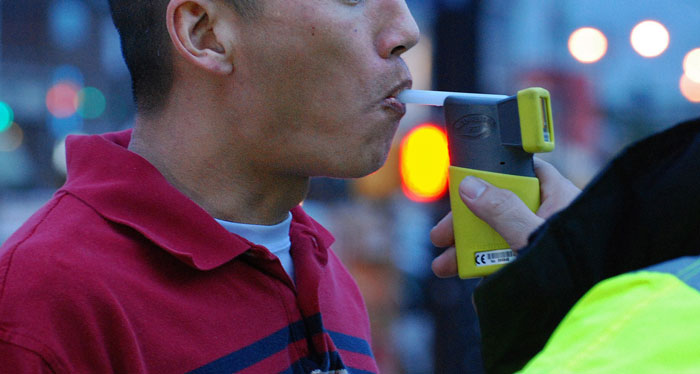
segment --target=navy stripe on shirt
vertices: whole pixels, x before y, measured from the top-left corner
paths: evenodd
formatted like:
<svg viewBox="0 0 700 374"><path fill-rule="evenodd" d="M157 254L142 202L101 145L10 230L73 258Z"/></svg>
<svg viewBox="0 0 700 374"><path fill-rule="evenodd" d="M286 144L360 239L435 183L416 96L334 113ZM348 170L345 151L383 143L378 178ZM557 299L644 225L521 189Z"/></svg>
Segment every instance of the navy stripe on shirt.
<svg viewBox="0 0 700 374"><path fill-rule="evenodd" d="M289 344L294 342L291 331L305 328L302 321L298 321L256 342L190 372L190 374L205 374L234 373L252 365L285 349Z"/></svg>
<svg viewBox="0 0 700 374"><path fill-rule="evenodd" d="M338 349L349 351L351 352L363 354L368 356L373 357L369 343L365 340L360 338L337 332L327 331L329 335Z"/></svg>
<svg viewBox="0 0 700 374"><path fill-rule="evenodd" d="M339 349L362 354L372 357L374 357L369 344L366 340L346 334L326 330L322 324L321 314L320 313L306 319L306 326L312 336L322 332L327 333L331 338L336 347ZM303 328L304 324L299 327Z"/></svg>
<svg viewBox="0 0 700 374"><path fill-rule="evenodd" d="M188 374L209 374L230 373L240 371L286 349L292 343L307 338L306 331L311 336L321 333L328 333L337 348L343 350L366 355L373 358L369 343L363 339L338 332L328 331L323 327L321 315L320 313L302 320L295 322L251 344L192 371ZM312 368L335 370L344 369L343 365L337 352L318 353L320 360L330 368L320 368L313 360L303 359L295 363L283 373L295 374L307 372L307 369ZM349 373L365 374L370 372L356 369L348 368Z"/></svg>

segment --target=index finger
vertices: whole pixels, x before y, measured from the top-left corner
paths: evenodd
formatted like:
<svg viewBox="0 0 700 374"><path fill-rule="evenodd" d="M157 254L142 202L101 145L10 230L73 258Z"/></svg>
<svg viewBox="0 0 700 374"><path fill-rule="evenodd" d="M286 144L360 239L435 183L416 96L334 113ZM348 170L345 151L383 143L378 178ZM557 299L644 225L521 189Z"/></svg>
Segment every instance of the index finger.
<svg viewBox="0 0 700 374"><path fill-rule="evenodd" d="M450 212L444 217L440 220L440 222L431 230L430 235L431 242L437 247L448 247L454 245L454 239L453 222L452 213Z"/></svg>

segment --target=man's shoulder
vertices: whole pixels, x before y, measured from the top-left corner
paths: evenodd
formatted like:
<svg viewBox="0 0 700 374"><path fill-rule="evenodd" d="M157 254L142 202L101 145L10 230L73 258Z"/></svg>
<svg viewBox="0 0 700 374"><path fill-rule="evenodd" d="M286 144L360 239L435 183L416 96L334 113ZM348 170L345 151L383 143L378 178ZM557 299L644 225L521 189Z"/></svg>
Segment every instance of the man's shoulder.
<svg viewBox="0 0 700 374"><path fill-rule="evenodd" d="M104 248L105 244L114 242L119 236L113 224L107 221L91 208L72 195L64 193L58 193L22 225L0 248L0 304L13 289L29 289L33 287L42 288L47 292L65 286L69 283L80 284L83 273L100 262L95 255L94 248Z"/></svg>
<svg viewBox="0 0 700 374"><path fill-rule="evenodd" d="M103 218L89 206L73 195L60 191L15 232L0 248L0 341L9 342L15 346L35 353L53 367L67 364L63 355L79 346L80 350L88 349L76 342L99 336L101 327L106 325L94 318L112 318L113 312L109 312L110 290L119 269L111 270L115 265L115 257L121 228Z"/></svg>
<svg viewBox="0 0 700 374"><path fill-rule="evenodd" d="M47 255L69 246L89 239L88 232L98 230L108 225L94 210L74 196L64 192L59 192L50 200L30 217L0 248L0 259L9 256L15 256L16 252L32 256L40 256Z"/></svg>

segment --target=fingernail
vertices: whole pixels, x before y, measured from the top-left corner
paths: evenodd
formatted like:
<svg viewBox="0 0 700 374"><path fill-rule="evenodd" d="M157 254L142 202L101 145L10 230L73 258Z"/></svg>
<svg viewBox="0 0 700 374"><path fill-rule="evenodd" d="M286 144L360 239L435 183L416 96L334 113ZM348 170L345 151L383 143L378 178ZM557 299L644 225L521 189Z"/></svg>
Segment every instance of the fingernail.
<svg viewBox="0 0 700 374"><path fill-rule="evenodd" d="M484 182L475 177L467 176L460 185L460 194L468 199L472 200L476 199L482 195L485 190L487 186Z"/></svg>

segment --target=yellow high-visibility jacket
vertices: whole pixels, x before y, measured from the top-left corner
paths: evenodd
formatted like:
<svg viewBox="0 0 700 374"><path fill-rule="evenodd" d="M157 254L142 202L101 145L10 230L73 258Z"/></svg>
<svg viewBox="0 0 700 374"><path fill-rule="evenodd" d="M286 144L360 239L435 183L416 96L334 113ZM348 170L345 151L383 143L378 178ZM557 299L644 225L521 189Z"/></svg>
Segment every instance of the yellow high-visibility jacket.
<svg viewBox="0 0 700 374"><path fill-rule="evenodd" d="M525 374L622 373L664 373L683 374L700 373L700 256L672 260L661 265L607 279L594 287L574 306L554 332L542 351L519 372Z"/></svg>

